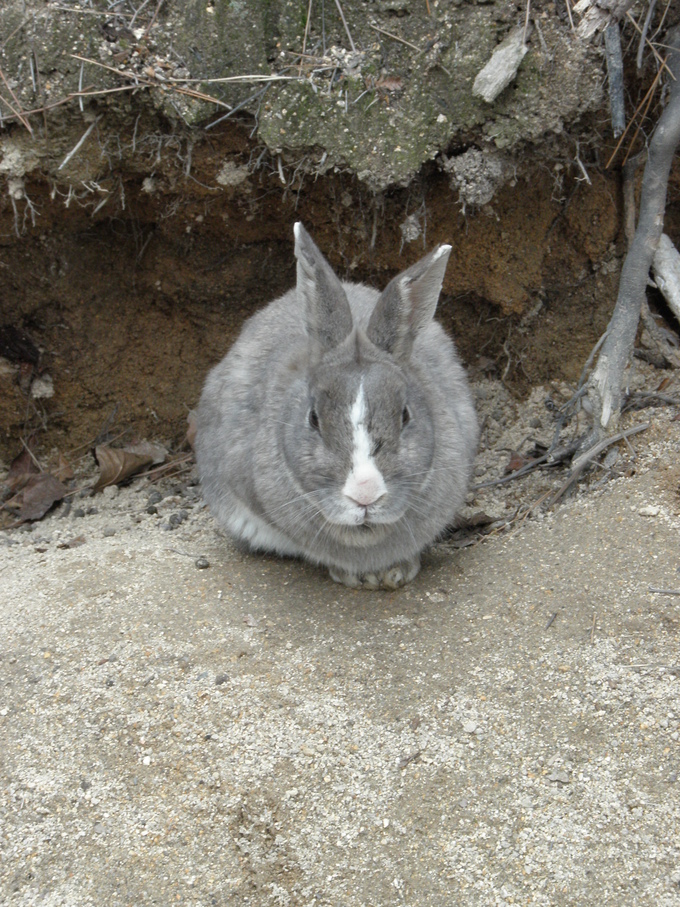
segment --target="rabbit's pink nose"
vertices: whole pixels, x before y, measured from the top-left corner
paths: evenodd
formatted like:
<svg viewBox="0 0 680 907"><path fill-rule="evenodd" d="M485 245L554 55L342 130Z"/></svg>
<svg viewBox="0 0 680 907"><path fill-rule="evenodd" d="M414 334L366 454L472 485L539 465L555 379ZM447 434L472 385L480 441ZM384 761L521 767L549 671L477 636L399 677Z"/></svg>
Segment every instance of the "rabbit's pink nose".
<svg viewBox="0 0 680 907"><path fill-rule="evenodd" d="M343 494L353 502L361 506L368 506L374 503L386 494L385 484L380 471L372 467L359 471L350 473L343 489Z"/></svg>

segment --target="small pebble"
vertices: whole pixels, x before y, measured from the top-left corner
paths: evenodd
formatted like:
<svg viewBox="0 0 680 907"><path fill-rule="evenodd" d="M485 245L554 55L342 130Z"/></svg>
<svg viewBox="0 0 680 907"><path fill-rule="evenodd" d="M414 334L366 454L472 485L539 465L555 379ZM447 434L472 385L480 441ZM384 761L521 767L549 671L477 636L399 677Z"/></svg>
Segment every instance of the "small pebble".
<svg viewBox="0 0 680 907"><path fill-rule="evenodd" d="M84 509L79 507L72 510L72 516L75 518L83 518L85 515L85 511Z"/></svg>
<svg viewBox="0 0 680 907"><path fill-rule="evenodd" d="M107 527L103 529L102 535L107 538L111 537L115 535L115 529L111 527Z"/></svg>
<svg viewBox="0 0 680 907"><path fill-rule="evenodd" d="M558 782L564 784L569 783L569 776L565 769L554 769L548 777L548 780L552 782Z"/></svg>
<svg viewBox="0 0 680 907"><path fill-rule="evenodd" d="M223 673L216 675L215 680L215 684L219 686L229 681L229 675Z"/></svg>
<svg viewBox="0 0 680 907"><path fill-rule="evenodd" d="M149 494L148 501L149 504L152 505L159 503L163 497L159 491L155 490Z"/></svg>
<svg viewBox="0 0 680 907"><path fill-rule="evenodd" d="M620 456L619 452L617 448L611 448L603 460L603 464L605 468L609 469L613 467L618 461Z"/></svg>
<svg viewBox="0 0 680 907"><path fill-rule="evenodd" d="M146 512L149 514L154 515L158 513L158 509L157 508L154 504L150 504L146 509Z"/></svg>
<svg viewBox="0 0 680 907"><path fill-rule="evenodd" d="M199 569L204 569L209 568L210 564L207 558L201 556L201 557L197 558L195 562L195 566Z"/></svg>

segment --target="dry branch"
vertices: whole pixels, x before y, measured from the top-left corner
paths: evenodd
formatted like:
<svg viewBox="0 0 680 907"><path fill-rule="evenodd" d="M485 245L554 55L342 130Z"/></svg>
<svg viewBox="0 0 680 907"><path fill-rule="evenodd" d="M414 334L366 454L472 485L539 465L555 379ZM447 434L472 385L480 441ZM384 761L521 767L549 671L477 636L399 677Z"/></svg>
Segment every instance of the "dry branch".
<svg viewBox="0 0 680 907"><path fill-rule="evenodd" d="M641 307L644 301L650 268L662 233L670 168L680 139L680 84L677 78L680 74L680 29L674 29L669 36L671 49L667 61L675 79L671 81L669 101L661 116L649 145L649 151L643 179L638 226L622 268L617 302L597 364L589 382L588 397L592 410L595 434L598 438L616 423L620 409L624 370L628 364L639 321Z"/></svg>
<svg viewBox="0 0 680 907"><path fill-rule="evenodd" d="M671 239L664 233L660 239L653 260L653 272L657 286L663 295L676 318L680 323L680 254Z"/></svg>

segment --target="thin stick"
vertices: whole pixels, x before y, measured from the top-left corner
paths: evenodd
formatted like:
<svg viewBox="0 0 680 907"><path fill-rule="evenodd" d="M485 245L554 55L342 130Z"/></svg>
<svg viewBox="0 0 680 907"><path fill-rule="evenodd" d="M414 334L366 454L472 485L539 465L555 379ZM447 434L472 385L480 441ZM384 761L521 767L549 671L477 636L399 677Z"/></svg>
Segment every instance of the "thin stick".
<svg viewBox="0 0 680 907"><path fill-rule="evenodd" d="M591 630L591 637L590 639L591 645L594 644L594 638L596 626L596 621L597 615L596 611L593 615L592 625Z"/></svg>
<svg viewBox="0 0 680 907"><path fill-rule="evenodd" d="M23 114L20 102L12 89L1 68L0 69L0 76L11 96L19 109L17 110L5 99L3 98L4 102L20 120L25 127L33 137L33 130L28 121Z"/></svg>
<svg viewBox="0 0 680 907"><path fill-rule="evenodd" d="M105 12L86 9L54 6L52 9L59 11L75 14L91 15L100 17L111 18L111 12ZM135 14L116 11L115 15L118 17L134 18Z"/></svg>
<svg viewBox="0 0 680 907"><path fill-rule="evenodd" d="M546 630L550 628L550 627L553 623L558 615L559 611L557 611L553 613L545 627Z"/></svg>
<svg viewBox="0 0 680 907"><path fill-rule="evenodd" d="M227 113L221 116L216 120L204 127L205 131L208 131L234 115L241 110L252 101L263 95L268 89L265 87L238 104Z"/></svg>
<svg viewBox="0 0 680 907"><path fill-rule="evenodd" d="M74 54L70 54L71 57L87 62L105 69L116 74L120 78L126 78L134 80L136 87L150 87L157 88L166 86L172 91L212 103L231 111L231 106L212 96L173 84L169 84L169 80L165 82L155 81L139 77L136 73L125 70L118 70L97 61Z"/></svg>
<svg viewBox="0 0 680 907"><path fill-rule="evenodd" d="M646 422L634 426L626 430L604 439L575 460L572 465L573 470L581 470L603 451L618 441L626 439L642 431L647 430L650 426L651 422Z"/></svg>
<svg viewBox="0 0 680 907"><path fill-rule="evenodd" d="M306 48L307 40L309 33L311 18L312 6L313 0L309 0L305 30L303 41L302 56L306 56ZM302 59L299 66L299 75L301 74L302 66Z"/></svg>
<svg viewBox="0 0 680 907"><path fill-rule="evenodd" d="M349 40L352 52L356 53L356 48L353 41L351 34L349 30L347 22L339 0L335 0L335 2L339 12L344 26Z"/></svg>
<svg viewBox="0 0 680 907"><path fill-rule="evenodd" d="M163 4L164 0L158 0L157 6L151 19L147 25L143 36L145 39L148 35L150 30L154 25L160 9Z"/></svg>
<svg viewBox="0 0 680 907"><path fill-rule="evenodd" d="M565 4L571 28L573 32L575 29L572 13L570 0L565 0Z"/></svg>
<svg viewBox="0 0 680 907"><path fill-rule="evenodd" d="M643 54L644 48L647 41L647 36L656 5L656 0L650 0L650 1L641 34L640 43L638 49L636 63L638 71L642 68Z"/></svg>
<svg viewBox="0 0 680 907"><path fill-rule="evenodd" d="M680 596L680 590L674 590L659 588L654 587L650 585L648 590L652 593L673 596Z"/></svg>
<svg viewBox="0 0 680 907"><path fill-rule="evenodd" d="M645 39L661 68L666 70L669 76L675 81L675 77L669 68L665 59L661 57L661 56L649 39ZM629 20L640 35L642 35L642 31L639 25L635 20L629 10L626 15ZM664 45L658 45L663 47Z"/></svg>
<svg viewBox="0 0 680 907"><path fill-rule="evenodd" d="M67 155L57 169L60 170L68 163L83 145L95 127L103 116L99 114L87 129L81 138L74 147Z"/></svg>
<svg viewBox="0 0 680 907"><path fill-rule="evenodd" d="M666 6L660 21L652 38L653 41L663 28L667 14L668 14L671 2L671 0L667 0Z"/></svg>
<svg viewBox="0 0 680 907"><path fill-rule="evenodd" d="M650 87L633 115L630 119L615 148L609 160L606 165L606 170L610 167L620 148L628 132L635 121L639 112L646 103L645 109L642 115L642 119L646 114L648 109L654 92L657 86L662 72L658 71ZM634 139L640 129L639 125L636 130Z"/></svg>
<svg viewBox="0 0 680 907"><path fill-rule="evenodd" d="M419 53L422 52L420 48L408 41L400 37L377 26L369 23L369 26L374 30L391 38L396 41L401 43L411 48Z"/></svg>
<svg viewBox="0 0 680 907"><path fill-rule="evenodd" d="M137 74L129 72L124 70L120 70L102 63L98 61L75 54L68 54L73 58L102 68L114 73L120 77L132 78L139 81L139 85L149 81L140 78Z"/></svg>
<svg viewBox="0 0 680 907"><path fill-rule="evenodd" d="M524 44L526 44L527 37L530 21L529 23L530 18L531 6L531 0L527 0L525 21L522 42Z"/></svg>
<svg viewBox="0 0 680 907"><path fill-rule="evenodd" d="M250 75L212 78L210 79L205 78L185 79L180 79L172 77L168 77L165 82L173 83L177 82L185 84L200 83L206 84L229 83L252 82L270 82L291 80L298 81L300 77L296 76L273 75L254 74Z"/></svg>
<svg viewBox="0 0 680 907"><path fill-rule="evenodd" d="M42 466L26 442L22 436L21 441L22 445L25 449L33 463L38 468L40 472L43 472L44 470Z"/></svg>
<svg viewBox="0 0 680 907"><path fill-rule="evenodd" d="M129 24L131 29L134 23L138 16L143 10L146 5L151 1L149 0L144 0L140 7L135 11Z"/></svg>
<svg viewBox="0 0 680 907"><path fill-rule="evenodd" d="M2 50L10 40L12 38L28 23L29 19L26 18L0 43L0 50Z"/></svg>
<svg viewBox="0 0 680 907"><path fill-rule="evenodd" d="M626 431L620 432L610 437L606 438L587 451L575 460L572 464L572 471L570 476L551 499L550 504L553 505L562 497L572 484L576 482L584 468L604 450L613 444L637 433L647 429L651 423L647 422L634 426Z"/></svg>
<svg viewBox="0 0 680 907"><path fill-rule="evenodd" d="M180 90L174 83L188 84L193 83L201 83L205 84L239 82L266 82L288 80L298 80L296 76L277 76L257 74L209 79L178 79L170 77L162 82L139 76L138 74L128 70L120 70L102 63L98 61L75 54L69 54L74 58L105 69L120 77L134 79L141 85L150 85L155 87L173 82L173 90ZM213 99L224 106L228 106L218 100ZM202 97L209 98L207 94Z"/></svg>

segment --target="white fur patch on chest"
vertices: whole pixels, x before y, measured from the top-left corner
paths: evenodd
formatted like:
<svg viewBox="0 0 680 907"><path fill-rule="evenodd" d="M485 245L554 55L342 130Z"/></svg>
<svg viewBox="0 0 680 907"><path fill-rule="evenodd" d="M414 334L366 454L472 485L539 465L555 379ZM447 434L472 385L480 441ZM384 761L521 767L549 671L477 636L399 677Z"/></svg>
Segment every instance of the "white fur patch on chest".
<svg viewBox="0 0 680 907"><path fill-rule="evenodd" d="M375 462L371 452L371 440L367 425L367 406L362 382L355 400L350 410L350 421L353 437L352 466L342 490L343 494L357 504L366 507L375 502L387 492L386 486L382 475Z"/></svg>

